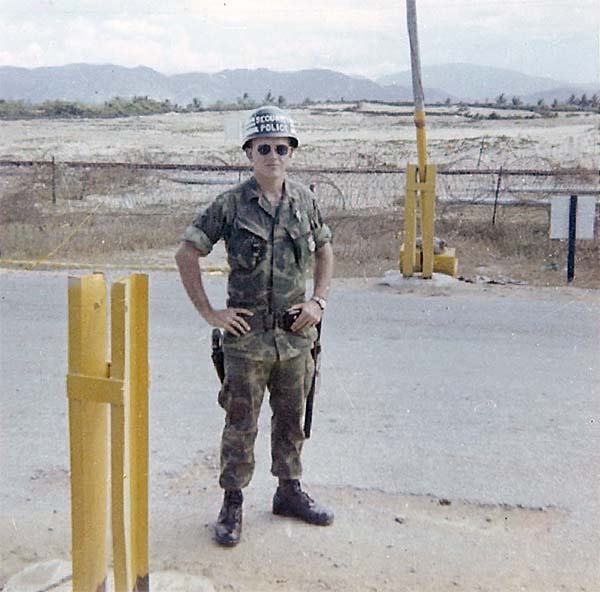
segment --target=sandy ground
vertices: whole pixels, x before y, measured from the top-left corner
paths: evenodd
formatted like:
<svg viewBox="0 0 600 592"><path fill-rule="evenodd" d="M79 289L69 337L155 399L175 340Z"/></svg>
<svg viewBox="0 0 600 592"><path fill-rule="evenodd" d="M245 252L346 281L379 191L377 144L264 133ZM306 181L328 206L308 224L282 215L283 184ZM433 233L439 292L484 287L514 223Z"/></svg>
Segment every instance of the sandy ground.
<svg viewBox="0 0 600 592"><path fill-rule="evenodd" d="M170 499L173 505L185 504L186 512L176 507L151 520L153 528L150 542L150 561L152 572L166 571L203 576L218 590L238 592L340 590L356 592L368 591L427 590L435 591L468 590L511 591L594 590L594 567L582 574L578 565L566 565L570 550L561 535L569 511L559 508L523 508L442 500L427 496L388 494L374 490L312 487L311 493L337 510L336 521L332 527L323 529L272 516L268 509L268 500L257 500L255 495L246 495L243 542L234 549L221 549L211 541L215 507L193 508L176 494ZM3 542L3 582L25 566L50 557L68 559L68 516L50 519L34 513L28 516L14 517L14 531L3 527L3 537L13 538L13 543ZM179 489L191 479L172 474L173 487ZM15 545L14 540L37 529L34 539ZM559 574L555 559L564 555ZM204 592L187 588L177 588L182 592Z"/></svg>
<svg viewBox="0 0 600 592"><path fill-rule="evenodd" d="M212 530L220 494L213 485L210 494L193 492L201 478L208 479L207 470L199 464L187 476L172 472L169 481L169 510L165 507L151 519L150 556L151 572L167 571L203 576L219 591L257 592L276 591L311 592L315 590L342 590L351 592L412 590L451 591L531 591L572 590L593 592L598 572L593 566L569 561L576 552L563 537L569 517L568 509L552 507L529 508L453 501L426 496L394 494L368 489L310 487L311 493L336 510L336 521L330 528L320 528L273 516L269 511L269 499L261 499L251 490L246 496L243 540L235 549L222 549L212 541ZM33 510L26 515L11 515L12 525L2 521L2 582L30 564L56 558L69 559L69 516L61 511L58 517ZM40 474L30 491L41 494L52 475ZM204 592L182 587L178 592ZM215 480L214 469L209 472L211 484Z"/></svg>
<svg viewBox="0 0 600 592"><path fill-rule="evenodd" d="M178 114L106 120L57 120L3 121L2 158L45 159L53 155L59 160L84 160L97 158L106 161L215 163L245 164L237 139L224 135L225 122L230 119L244 120L246 113L207 112L198 114ZM561 114L556 118L540 118L527 111L513 111L505 114L518 118L510 120L486 120L493 109L479 109L484 119L472 120L458 107L429 109L428 128L428 145L430 161L439 164L463 167L471 166L517 168L548 168L553 166L597 168L598 115L591 113ZM385 112L378 114L378 106L362 103L360 109L348 110L348 105L294 109L293 114L302 138L302 148L296 155L297 165L358 167L371 164L404 166L408 160L416 157L414 128L411 109L386 106ZM399 117L389 117L396 110Z"/></svg>

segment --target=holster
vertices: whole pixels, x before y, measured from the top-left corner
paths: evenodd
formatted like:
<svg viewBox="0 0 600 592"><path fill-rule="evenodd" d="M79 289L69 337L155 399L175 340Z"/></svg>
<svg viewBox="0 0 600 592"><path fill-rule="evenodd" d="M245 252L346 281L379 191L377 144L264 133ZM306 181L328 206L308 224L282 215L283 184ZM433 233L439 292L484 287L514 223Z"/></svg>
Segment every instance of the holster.
<svg viewBox="0 0 600 592"><path fill-rule="evenodd" d="M317 338L315 341L311 350L311 355L314 362L314 370L311 383L311 387L307 396L305 411L304 432L306 439L309 439L311 434L314 399L319 387L320 379L320 368L321 346L320 340L322 324L321 321L316 325L317 331Z"/></svg>
<svg viewBox="0 0 600 592"><path fill-rule="evenodd" d="M223 344L223 334L219 328L214 328L212 332L212 350L211 357L216 371L221 383L223 383L225 374Z"/></svg>

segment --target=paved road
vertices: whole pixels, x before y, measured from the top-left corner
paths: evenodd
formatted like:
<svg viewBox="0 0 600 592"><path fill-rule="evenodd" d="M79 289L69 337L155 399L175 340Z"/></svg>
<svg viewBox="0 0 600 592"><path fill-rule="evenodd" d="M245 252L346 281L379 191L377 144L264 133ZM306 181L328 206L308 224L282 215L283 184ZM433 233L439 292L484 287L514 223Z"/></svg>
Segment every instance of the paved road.
<svg viewBox="0 0 600 592"><path fill-rule="evenodd" d="M325 323L322 388L315 405L314 436L305 449L306 480L315 485L362 487L392 493L428 494L476 503L558 507L569 511L569 539L592 558L600 543L600 503L598 493L600 466L600 358L597 353L600 330L600 299L597 292L469 287L399 290L356 280L336 281ZM5 518L26 511L38 478L62 484L34 500L38 511L69 511L64 492L68 466L67 420L64 381L66 370L66 273L0 271L2 425L0 501ZM215 456L223 417L216 403L217 380L209 363L210 329L195 314L175 273L155 272L150 277L151 436L152 506L159 511L165 495L161 479L189 464L193 455ZM268 473L268 413L263 414L257 447L258 463L253 488L271 490L273 482ZM225 297L224 277L206 277L208 293L215 302ZM116 272L108 273L110 282L119 276Z"/></svg>

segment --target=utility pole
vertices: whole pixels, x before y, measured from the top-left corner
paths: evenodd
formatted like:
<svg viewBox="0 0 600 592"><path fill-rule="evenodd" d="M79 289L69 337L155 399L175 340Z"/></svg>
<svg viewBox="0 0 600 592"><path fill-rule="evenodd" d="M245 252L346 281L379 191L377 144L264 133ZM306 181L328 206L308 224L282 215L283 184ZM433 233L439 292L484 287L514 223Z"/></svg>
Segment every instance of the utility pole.
<svg viewBox="0 0 600 592"><path fill-rule="evenodd" d="M417 24L416 0L406 0L407 16L407 22L410 46L412 82L414 102L414 120L416 128L419 172L421 182L425 181L425 169L427 162L426 120L425 116L424 95L422 80Z"/></svg>
<svg viewBox="0 0 600 592"><path fill-rule="evenodd" d="M412 81L414 101L414 119L416 130L418 165L408 164L406 178L406 192L404 212L404 240L400 254L400 268L404 277L411 277L415 271L422 271L422 279L431 279L435 270L456 277L457 265L454 248L442 253L434 255L434 229L436 190L436 166L427 164L427 145L424 94L421 71L420 54L417 30L416 0L406 0L407 22L410 46ZM421 245L417 248L417 213L420 208Z"/></svg>

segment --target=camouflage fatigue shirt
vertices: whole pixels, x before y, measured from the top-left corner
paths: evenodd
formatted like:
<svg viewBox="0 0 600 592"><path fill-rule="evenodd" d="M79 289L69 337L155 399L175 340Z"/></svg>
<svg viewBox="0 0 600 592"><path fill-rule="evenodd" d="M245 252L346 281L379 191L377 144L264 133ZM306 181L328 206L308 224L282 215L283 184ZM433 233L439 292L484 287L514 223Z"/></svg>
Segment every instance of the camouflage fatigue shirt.
<svg viewBox="0 0 600 592"><path fill-rule="evenodd" d="M323 222L312 192L299 183L286 179L282 199L279 206L274 208L262 193L255 177L218 196L186 229L182 239L191 242L202 256L206 256L219 239L225 239L229 268L227 307L245 307L255 313L252 320L280 315L292 305L304 302L306 273L315 251L331 240L331 230ZM264 327L257 326L240 338L226 332L224 342L224 350L226 354L260 360L290 359L308 350L316 338L316 328L310 328L299 333L291 333L267 320Z"/></svg>

